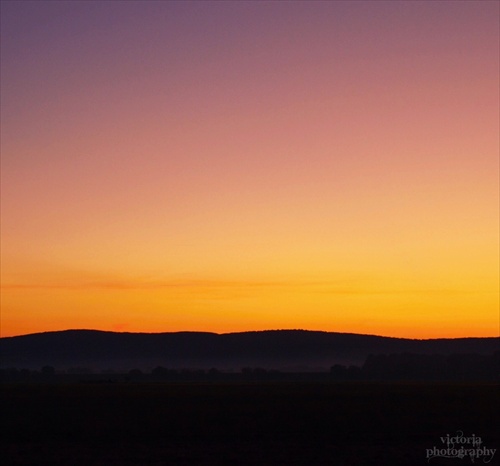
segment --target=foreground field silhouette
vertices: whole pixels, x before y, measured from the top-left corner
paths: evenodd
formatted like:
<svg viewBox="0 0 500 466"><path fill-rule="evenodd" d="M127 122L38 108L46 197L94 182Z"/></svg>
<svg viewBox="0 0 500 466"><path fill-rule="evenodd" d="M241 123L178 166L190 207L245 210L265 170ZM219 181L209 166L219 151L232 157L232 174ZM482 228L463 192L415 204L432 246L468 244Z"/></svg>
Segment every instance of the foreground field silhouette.
<svg viewBox="0 0 500 466"><path fill-rule="evenodd" d="M441 444L440 437L459 431L481 436L485 445L497 449L500 430L497 420L500 408L497 385L484 383L365 383L311 382L291 382L117 383L21 384L3 384L0 388L2 399L1 456L4 465L229 465L272 465L276 464L305 465L427 465L426 449ZM469 459L433 458L429 464L462 464ZM489 464L498 464L498 454Z"/></svg>

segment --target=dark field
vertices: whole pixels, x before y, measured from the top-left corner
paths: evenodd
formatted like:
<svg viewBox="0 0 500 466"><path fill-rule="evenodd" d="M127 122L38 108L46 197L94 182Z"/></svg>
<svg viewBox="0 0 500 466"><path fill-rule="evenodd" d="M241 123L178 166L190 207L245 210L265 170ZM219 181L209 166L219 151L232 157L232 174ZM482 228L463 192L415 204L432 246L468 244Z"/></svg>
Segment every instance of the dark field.
<svg viewBox="0 0 500 466"><path fill-rule="evenodd" d="M86 465L270 465L279 464L302 465L416 465L435 464L458 465L472 464L470 457L434 458L427 460L426 449L445 448L440 438L463 431L463 437L481 436L482 447L498 449L500 434L500 398L497 384L405 384L292 382L230 383L172 384L161 383L41 384L5 384L0 387L2 402L1 460L3 465ZM496 452L488 464L499 464L500 453ZM484 464L482 457L475 459L475 464Z"/></svg>

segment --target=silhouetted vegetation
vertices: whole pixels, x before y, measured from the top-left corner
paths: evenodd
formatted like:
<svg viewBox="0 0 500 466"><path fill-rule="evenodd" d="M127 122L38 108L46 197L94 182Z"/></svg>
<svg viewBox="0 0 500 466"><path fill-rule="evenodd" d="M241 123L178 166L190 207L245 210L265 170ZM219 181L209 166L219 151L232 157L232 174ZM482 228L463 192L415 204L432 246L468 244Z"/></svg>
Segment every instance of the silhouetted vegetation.
<svg viewBox="0 0 500 466"><path fill-rule="evenodd" d="M500 351L488 355L468 354L435 355L407 353L369 355L362 366L334 364L328 372L288 372L248 366L234 372L220 369L176 369L158 365L148 372L135 368L124 371L107 370L95 371L86 367L75 367L65 370L45 364L37 370L10 368L1 370L2 422L0 442L3 463L21 466L37 464L85 466L109 464L190 464L194 465L263 464L419 465L425 463L425 450L439 443L439 438L458 429L481 435L485 443L494 447L494 440L500 433L496 417L500 409L497 384L500 365ZM440 464L439 459L433 459L433 464Z"/></svg>
<svg viewBox="0 0 500 466"><path fill-rule="evenodd" d="M55 374L55 368L47 365L48 366L43 366L41 370L41 374L46 378L50 378L54 376Z"/></svg>
<svg viewBox="0 0 500 466"><path fill-rule="evenodd" d="M489 355L472 354L432 355L410 353L369 355L363 366L359 368L354 366L347 367L340 365L334 365L331 369L331 375L337 380L363 380L368 381L372 380L389 381L500 381L500 351Z"/></svg>
<svg viewBox="0 0 500 466"><path fill-rule="evenodd" d="M244 367L237 371L228 371L213 367L208 370L191 368L175 369L158 366L148 372L137 368L126 371L118 371L104 370L99 372L83 367L59 371L48 365L43 366L39 371L26 369L10 368L0 370L0 380L4 382L41 382L46 383L69 382L124 382L131 383L208 381L215 382L303 381L335 381L339 382L348 381L454 381L489 382L500 381L500 351L488 355L474 354L433 355L406 353L369 355L362 366L334 364L328 372L294 372L265 369L261 367Z"/></svg>

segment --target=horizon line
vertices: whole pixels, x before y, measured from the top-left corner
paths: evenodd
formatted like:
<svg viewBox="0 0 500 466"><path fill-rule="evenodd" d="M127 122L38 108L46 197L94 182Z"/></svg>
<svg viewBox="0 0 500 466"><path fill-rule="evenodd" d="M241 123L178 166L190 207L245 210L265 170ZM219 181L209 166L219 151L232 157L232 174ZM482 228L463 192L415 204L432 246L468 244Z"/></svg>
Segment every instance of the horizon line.
<svg viewBox="0 0 500 466"><path fill-rule="evenodd" d="M59 333L75 331L121 334L152 335L188 333L209 334L221 336L233 334L256 333L288 331L319 333L341 334L346 335L368 336L372 337L422 341L435 340L456 340L463 339L492 338L500 339L500 336L471 336L449 337L419 338L414 338L388 335L335 331L331 331L314 329L294 328L273 328L257 330L234 331L226 332L218 332L198 330L188 330L166 331L150 332L115 330L107 330L92 328L65 328L67 329L52 330L4 336L0 335L0 339L21 337L51 333Z"/></svg>

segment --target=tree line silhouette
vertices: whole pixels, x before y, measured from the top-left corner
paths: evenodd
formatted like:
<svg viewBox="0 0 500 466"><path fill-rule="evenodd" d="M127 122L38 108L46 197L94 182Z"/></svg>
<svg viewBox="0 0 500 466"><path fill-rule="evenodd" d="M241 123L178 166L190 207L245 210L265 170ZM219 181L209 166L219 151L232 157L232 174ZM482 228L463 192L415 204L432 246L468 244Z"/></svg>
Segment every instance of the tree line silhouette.
<svg viewBox="0 0 500 466"><path fill-rule="evenodd" d="M54 382L60 380L76 380L84 382L132 382L149 381L153 382L170 381L197 381L201 380L214 381L234 380L239 381L282 380L322 380L345 381L500 381L500 350L488 355L474 354L431 355L412 353L370 354L362 366L334 364L328 372L286 372L258 367L244 367L238 371L228 371L212 368L208 370L200 369L175 369L158 366L148 372L137 368L126 371L118 371L108 370L97 372L85 367L76 367L58 371L53 366L45 365L39 371L35 370L12 368L0 369L0 380L6 382Z"/></svg>
<svg viewBox="0 0 500 466"><path fill-rule="evenodd" d="M362 367L335 365L330 370L332 376L337 380L381 380L396 381L400 380L465 381L500 381L500 350L489 355L475 354L452 354L447 356L438 354L430 355L425 354L405 353L369 355Z"/></svg>

